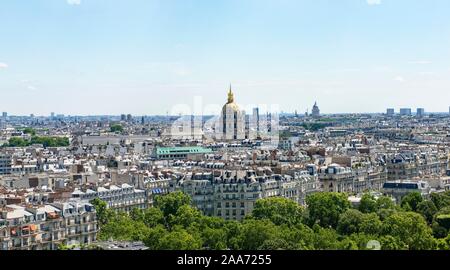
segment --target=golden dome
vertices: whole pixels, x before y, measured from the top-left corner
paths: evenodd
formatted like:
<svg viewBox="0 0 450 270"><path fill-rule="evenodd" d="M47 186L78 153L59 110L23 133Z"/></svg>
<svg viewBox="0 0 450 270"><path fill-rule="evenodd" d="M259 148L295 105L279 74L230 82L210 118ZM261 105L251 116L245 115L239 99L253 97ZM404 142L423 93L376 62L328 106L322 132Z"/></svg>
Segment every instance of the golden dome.
<svg viewBox="0 0 450 270"><path fill-rule="evenodd" d="M229 108L231 109L231 110L236 112L240 111L239 108L239 106L235 103L228 103L224 105L223 108L224 113L228 107Z"/></svg>
<svg viewBox="0 0 450 270"><path fill-rule="evenodd" d="M227 108L230 108L231 110L236 112L239 111L239 107L234 101L234 95L231 88L231 84L230 87L228 94L228 102L224 105L222 110L225 112Z"/></svg>

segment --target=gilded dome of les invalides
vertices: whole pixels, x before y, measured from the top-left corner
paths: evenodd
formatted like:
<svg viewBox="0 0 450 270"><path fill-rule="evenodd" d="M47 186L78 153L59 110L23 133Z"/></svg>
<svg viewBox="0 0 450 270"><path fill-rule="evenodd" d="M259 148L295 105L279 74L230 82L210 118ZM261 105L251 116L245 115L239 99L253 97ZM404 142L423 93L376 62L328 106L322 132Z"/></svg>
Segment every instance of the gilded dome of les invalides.
<svg viewBox="0 0 450 270"><path fill-rule="evenodd" d="M228 99L227 103L223 106L222 111L225 112L229 107L232 111L236 112L239 112L239 107L234 101L234 95L231 88L231 84L230 87L228 94Z"/></svg>

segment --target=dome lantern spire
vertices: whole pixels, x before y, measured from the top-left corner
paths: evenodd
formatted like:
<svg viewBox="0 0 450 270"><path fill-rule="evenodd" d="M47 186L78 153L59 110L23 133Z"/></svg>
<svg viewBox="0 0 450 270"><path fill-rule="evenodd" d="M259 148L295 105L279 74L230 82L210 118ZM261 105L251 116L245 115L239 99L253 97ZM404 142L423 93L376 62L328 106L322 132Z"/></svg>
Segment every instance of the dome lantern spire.
<svg viewBox="0 0 450 270"><path fill-rule="evenodd" d="M228 94L228 103L233 103L234 101L234 95L232 91L231 84L230 85L230 86Z"/></svg>

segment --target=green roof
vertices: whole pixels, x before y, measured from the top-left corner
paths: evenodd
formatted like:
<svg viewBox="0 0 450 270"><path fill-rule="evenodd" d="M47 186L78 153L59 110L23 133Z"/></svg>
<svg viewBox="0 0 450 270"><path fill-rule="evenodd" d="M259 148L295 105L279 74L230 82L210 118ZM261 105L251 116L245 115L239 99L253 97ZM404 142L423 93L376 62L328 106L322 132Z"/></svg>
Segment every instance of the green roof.
<svg viewBox="0 0 450 270"><path fill-rule="evenodd" d="M156 151L157 155L169 154L202 154L211 153L212 151L211 149L202 147L158 147Z"/></svg>

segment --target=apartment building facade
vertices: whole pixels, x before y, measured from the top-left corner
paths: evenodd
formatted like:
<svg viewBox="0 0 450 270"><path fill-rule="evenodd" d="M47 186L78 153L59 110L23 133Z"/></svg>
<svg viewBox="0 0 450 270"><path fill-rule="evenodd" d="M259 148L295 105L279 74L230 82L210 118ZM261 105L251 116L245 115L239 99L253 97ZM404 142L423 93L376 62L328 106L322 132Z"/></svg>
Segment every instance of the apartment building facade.
<svg viewBox="0 0 450 270"><path fill-rule="evenodd" d="M385 168L380 166L375 167L355 169L348 167L344 167L337 164L332 164L328 166L320 168L318 175L323 191L330 192L360 193L371 190L372 191L378 191L382 189L384 183L388 180L387 176L387 172Z"/></svg>
<svg viewBox="0 0 450 270"><path fill-rule="evenodd" d="M72 201L70 202L49 204L34 206L9 205L1 209L0 220L0 250L54 250L58 249L59 245L78 245L83 244L87 245L95 242L98 229L96 214L94 207L89 203L81 201Z"/></svg>
<svg viewBox="0 0 450 270"><path fill-rule="evenodd" d="M9 154L0 152L0 175L4 175L9 174L11 173L12 161L12 156Z"/></svg>
<svg viewBox="0 0 450 270"><path fill-rule="evenodd" d="M106 187L97 187L96 189L76 190L72 193L72 197L90 201L96 198L98 198L106 202L108 207L117 211L130 212L133 208L146 209L148 206L148 200L146 190L136 189L132 186L128 184L123 184L119 186L115 185L111 185Z"/></svg>
<svg viewBox="0 0 450 270"><path fill-rule="evenodd" d="M256 200L273 197L285 197L303 205L307 192L312 192L318 187L310 184L315 181L313 176L306 174L294 177L287 175L271 174L273 175L258 175L255 171L247 170L241 175L237 172L225 171L219 175L211 172L201 173L194 174L191 178L185 179L179 183L179 189L190 196L195 206L206 215L220 217L226 220L241 220L253 211ZM312 186L314 190L309 190Z"/></svg>

